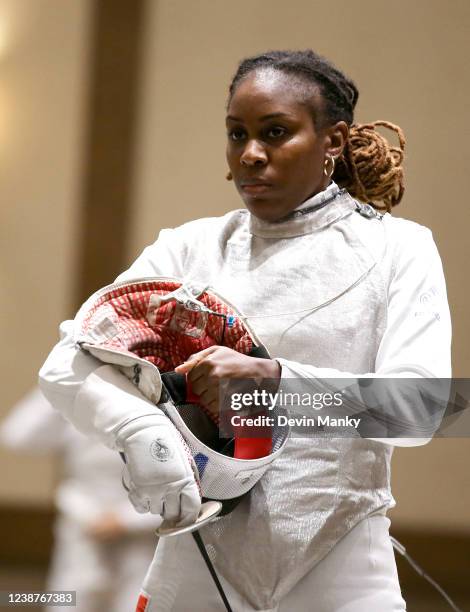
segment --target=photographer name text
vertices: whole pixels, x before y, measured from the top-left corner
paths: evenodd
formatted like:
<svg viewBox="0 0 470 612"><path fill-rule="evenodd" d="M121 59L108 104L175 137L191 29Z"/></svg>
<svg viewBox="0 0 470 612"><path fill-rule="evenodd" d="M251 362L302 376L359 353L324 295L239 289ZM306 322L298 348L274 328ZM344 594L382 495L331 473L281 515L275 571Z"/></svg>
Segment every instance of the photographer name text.
<svg viewBox="0 0 470 612"><path fill-rule="evenodd" d="M351 427L357 429L361 421L361 418L343 417L318 416L314 417L301 416L295 417L284 415L269 416L267 415L260 415L253 417L238 415L234 415L230 418L230 422L233 427L275 427L273 426L283 427L287 426L294 427Z"/></svg>

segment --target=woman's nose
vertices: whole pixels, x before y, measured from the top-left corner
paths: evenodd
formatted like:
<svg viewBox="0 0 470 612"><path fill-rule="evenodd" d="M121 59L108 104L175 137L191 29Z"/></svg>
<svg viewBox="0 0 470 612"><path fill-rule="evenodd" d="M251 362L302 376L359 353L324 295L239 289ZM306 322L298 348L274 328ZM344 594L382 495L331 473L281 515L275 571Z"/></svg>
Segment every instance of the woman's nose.
<svg viewBox="0 0 470 612"><path fill-rule="evenodd" d="M248 141L242 154L240 158L240 163L245 166L262 165L267 164L267 156L266 152L264 148L258 141L254 140Z"/></svg>

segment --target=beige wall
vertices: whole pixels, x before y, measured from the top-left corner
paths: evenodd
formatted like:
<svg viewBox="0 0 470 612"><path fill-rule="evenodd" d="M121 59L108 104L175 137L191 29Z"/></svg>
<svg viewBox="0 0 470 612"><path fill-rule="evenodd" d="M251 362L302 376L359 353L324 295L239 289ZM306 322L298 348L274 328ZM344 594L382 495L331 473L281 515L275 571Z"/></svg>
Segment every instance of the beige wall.
<svg viewBox="0 0 470 612"><path fill-rule="evenodd" d="M231 185L225 182L226 165L224 159L224 105L228 81L241 57L271 48L313 48L327 55L356 80L361 92L357 118L360 122L384 118L402 125L408 140L406 197L396 214L412 219L432 228L444 261L454 324L454 364L456 376L470 376L469 320L470 294L466 287L463 262L468 261L469 249L466 233L469 219L465 180L470 161L467 120L470 77L467 69L470 10L469 0L453 0L447 3L435 0L371 0L326 2L299 0L287 3L268 0L227 2L174 0L150 1L141 114L134 215L129 246L129 260L147 243L152 242L158 229L200 216L217 215L241 204ZM394 490L400 506L394 511L397 522L406 525L469 530L470 489L467 467L470 445L468 440L440 440L424 448L398 450L395 457Z"/></svg>
<svg viewBox="0 0 470 612"><path fill-rule="evenodd" d="M28 388L35 384L37 371L49 349L57 337L57 322L70 315L76 242L75 228L79 201L89 23L89 0L0 0L0 261L1 300L0 305L0 369L2 374L0 418ZM52 461L25 458L0 450L0 502L28 501L42 503L50 499L53 468Z"/></svg>
<svg viewBox="0 0 470 612"><path fill-rule="evenodd" d="M221 213L241 205L232 185L225 182L223 109L228 81L240 57L269 48L311 46L330 57L355 78L361 91L357 120L389 119L403 126L408 138L407 194L397 213L432 227L444 261L454 322L454 369L457 376L470 375L470 349L467 343L470 293L465 286L465 264L468 258L466 191L464 183L470 155L466 142L466 109L470 86L467 68L470 4L467 0L435 1L338 0L334 3L297 0L290 3L277 1L149 0L139 142L136 161L135 204L128 250L129 261L153 238L160 227L171 226L195 217ZM1 354L2 388L1 416L32 383L44 356L56 338L56 323L70 313L76 245L75 225L79 200L90 18L90 0L0 0L0 277L4 298L0 306L0 343L9 349ZM424 448L397 450L394 473L394 491L399 504L395 512L397 523L414 526L468 530L469 484L466 467L470 446L466 440L439 440ZM31 461L0 451L0 502L15 501L45 503L51 498L52 463Z"/></svg>

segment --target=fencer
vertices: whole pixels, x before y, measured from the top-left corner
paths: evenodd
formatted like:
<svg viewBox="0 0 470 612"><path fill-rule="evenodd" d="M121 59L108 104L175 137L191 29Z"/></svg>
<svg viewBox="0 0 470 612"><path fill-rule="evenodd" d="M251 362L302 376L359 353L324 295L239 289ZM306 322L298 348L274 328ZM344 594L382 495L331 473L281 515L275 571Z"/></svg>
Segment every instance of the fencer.
<svg viewBox="0 0 470 612"><path fill-rule="evenodd" d="M312 52L272 52L243 61L231 85L228 109L228 160L231 174L247 208L164 231L116 282L163 276L211 286L241 310L273 357L264 364L243 361L224 347L187 368L188 375L203 381L210 400L212 389L206 375L236 378L241 371L254 377L278 378L281 388L294 379L307 379L312 388L322 392L324 379L356 375L383 376L449 377L451 328L442 265L430 231L417 224L381 213L354 198L385 201L386 209L399 202L402 194L399 153L388 151L387 168L399 167L396 173L385 171L378 157L384 149L356 136L377 140L373 125L362 131L351 123L358 92L353 83L327 61ZM394 505L390 487L390 463L394 444L401 441L326 436L308 440L290 437L284 450L247 497L231 513L200 530L234 610L342 612L404 611L388 529L387 511ZM184 459L184 448L151 403L123 375L77 348L73 321L61 325L61 339L40 371L41 386L48 399L81 430L126 453L133 484L133 501L138 511L149 510L185 525L192 523L200 505L197 488ZM224 610L191 538L183 536L163 539L158 546L152 573L145 581L145 611ZM173 449L172 462L156 462L147 449L156 438ZM371 157L367 172L358 164L346 179L343 172L356 160L354 148ZM423 309L421 295L431 292L434 300Z"/></svg>

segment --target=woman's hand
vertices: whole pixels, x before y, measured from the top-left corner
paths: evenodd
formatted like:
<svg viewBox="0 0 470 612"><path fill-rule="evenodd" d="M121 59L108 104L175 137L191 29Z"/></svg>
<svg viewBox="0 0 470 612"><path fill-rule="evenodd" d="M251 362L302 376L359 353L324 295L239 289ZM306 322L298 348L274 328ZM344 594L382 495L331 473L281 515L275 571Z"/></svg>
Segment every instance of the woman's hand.
<svg viewBox="0 0 470 612"><path fill-rule="evenodd" d="M193 392L199 396L201 404L209 410L214 415L218 413L219 405L220 382L225 379L273 379L279 381L282 368L276 360L250 357L226 347L218 346L213 346L192 355L186 362L175 368L176 373L187 374Z"/></svg>

